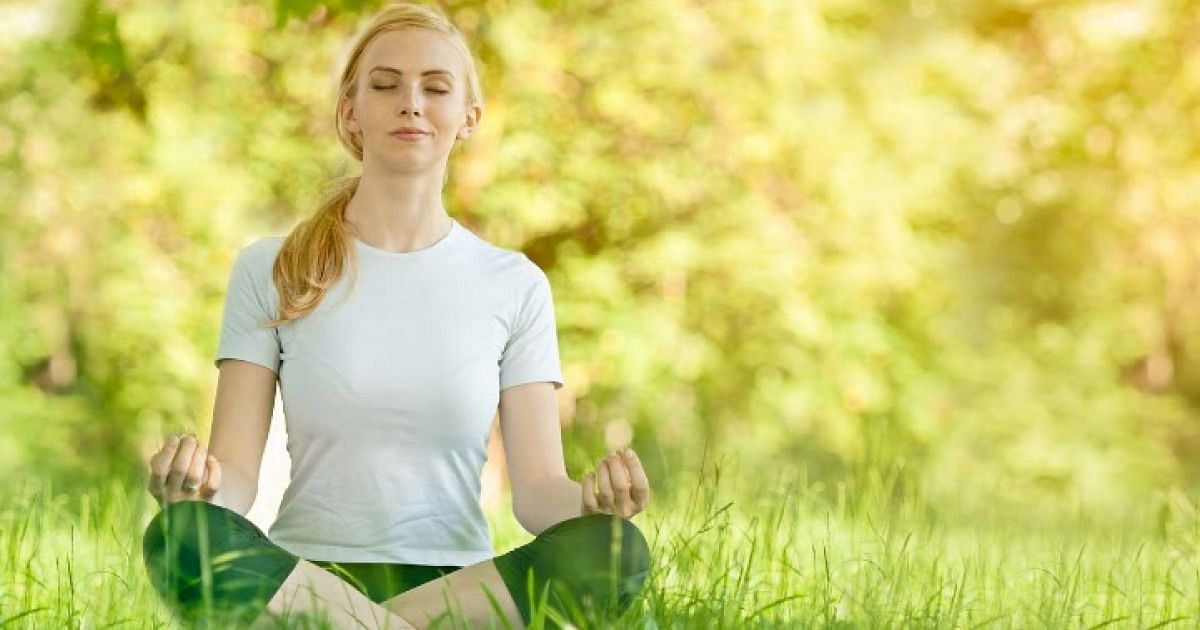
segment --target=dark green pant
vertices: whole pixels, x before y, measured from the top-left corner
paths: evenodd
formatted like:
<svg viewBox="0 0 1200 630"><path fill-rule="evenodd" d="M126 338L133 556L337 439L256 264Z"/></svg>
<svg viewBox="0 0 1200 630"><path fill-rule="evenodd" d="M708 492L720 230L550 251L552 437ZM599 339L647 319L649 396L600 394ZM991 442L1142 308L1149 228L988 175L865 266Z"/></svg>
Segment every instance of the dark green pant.
<svg viewBox="0 0 1200 630"><path fill-rule="evenodd" d="M204 501L181 501L169 504L151 520L143 537L143 554L150 581L167 604L186 622L215 622L220 626L247 625L264 611L268 602L301 559L274 544L252 523L234 511ZM527 625L531 622L533 602L546 600L554 609L575 616L588 610L607 619L622 613L641 590L649 569L649 548L643 535L631 521L607 514L595 514L565 520L543 531L532 541L492 559ZM462 567L350 562L311 561L340 576L377 604Z"/></svg>

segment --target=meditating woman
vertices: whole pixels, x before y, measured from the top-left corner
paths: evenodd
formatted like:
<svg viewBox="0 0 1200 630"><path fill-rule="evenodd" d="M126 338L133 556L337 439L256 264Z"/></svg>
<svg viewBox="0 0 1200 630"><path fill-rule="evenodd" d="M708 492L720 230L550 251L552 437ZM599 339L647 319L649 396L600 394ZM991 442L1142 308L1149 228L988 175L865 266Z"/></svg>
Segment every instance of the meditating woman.
<svg viewBox="0 0 1200 630"><path fill-rule="evenodd" d="M646 507L650 489L638 457L629 449L611 453L577 484L566 476L555 391L563 386L551 290L546 274L523 253L494 246L448 216L441 201L448 159L455 142L468 139L480 125L483 103L474 61L463 36L443 15L423 5L388 5L356 36L342 70L334 118L339 139L363 167L286 237L263 237L241 249L231 271L216 359L219 375L209 448L190 435L169 437L150 461L149 488L161 505L142 538L150 582L184 621L218 619L221 625L260 624L298 613L324 614L339 627L426 628L451 614L479 626L503 617L516 629L529 625L536 600L564 613L620 614L641 590L650 560L646 538L628 519ZM490 422L498 407L516 520L536 539L496 557L479 499ZM266 535L244 517L254 500L278 381L284 407L292 469L277 517Z"/></svg>

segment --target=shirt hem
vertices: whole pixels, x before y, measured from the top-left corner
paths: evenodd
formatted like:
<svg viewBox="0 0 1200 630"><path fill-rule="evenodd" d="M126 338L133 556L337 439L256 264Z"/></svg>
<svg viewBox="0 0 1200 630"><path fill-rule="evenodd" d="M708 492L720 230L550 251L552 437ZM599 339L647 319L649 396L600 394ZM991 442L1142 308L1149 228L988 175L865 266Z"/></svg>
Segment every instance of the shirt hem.
<svg viewBox="0 0 1200 630"><path fill-rule="evenodd" d="M234 359L249 362L266 368L270 370L278 376L280 369L279 363L268 359L243 353L221 353L214 360L214 366L220 369L220 361L228 359Z"/></svg>

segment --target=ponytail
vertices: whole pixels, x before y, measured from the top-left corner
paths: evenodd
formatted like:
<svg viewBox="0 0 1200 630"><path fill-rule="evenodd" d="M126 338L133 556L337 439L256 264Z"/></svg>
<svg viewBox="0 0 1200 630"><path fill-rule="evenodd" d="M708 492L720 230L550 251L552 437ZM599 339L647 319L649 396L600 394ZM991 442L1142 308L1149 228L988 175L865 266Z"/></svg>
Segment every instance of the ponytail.
<svg viewBox="0 0 1200 630"><path fill-rule="evenodd" d="M354 249L344 222L345 208L357 189L361 176L355 176L336 181L333 189L322 202L317 212L310 218L297 225L286 238L275 260L272 274L279 295L280 317L268 323L268 327L276 327L305 315L315 309L328 291L341 277L347 266L355 267Z"/></svg>

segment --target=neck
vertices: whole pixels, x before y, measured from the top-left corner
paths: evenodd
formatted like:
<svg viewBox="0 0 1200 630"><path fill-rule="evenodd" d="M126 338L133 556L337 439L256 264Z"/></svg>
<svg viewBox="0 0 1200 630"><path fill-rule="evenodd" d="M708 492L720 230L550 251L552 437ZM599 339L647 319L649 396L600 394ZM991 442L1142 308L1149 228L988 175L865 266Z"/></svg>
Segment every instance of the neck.
<svg viewBox="0 0 1200 630"><path fill-rule="evenodd" d="M346 229L360 240L374 247L391 251L402 252L423 249L440 240L447 232L451 223L442 202L440 180L434 181L427 176L372 178L365 171L355 193L348 203L345 212Z"/></svg>

